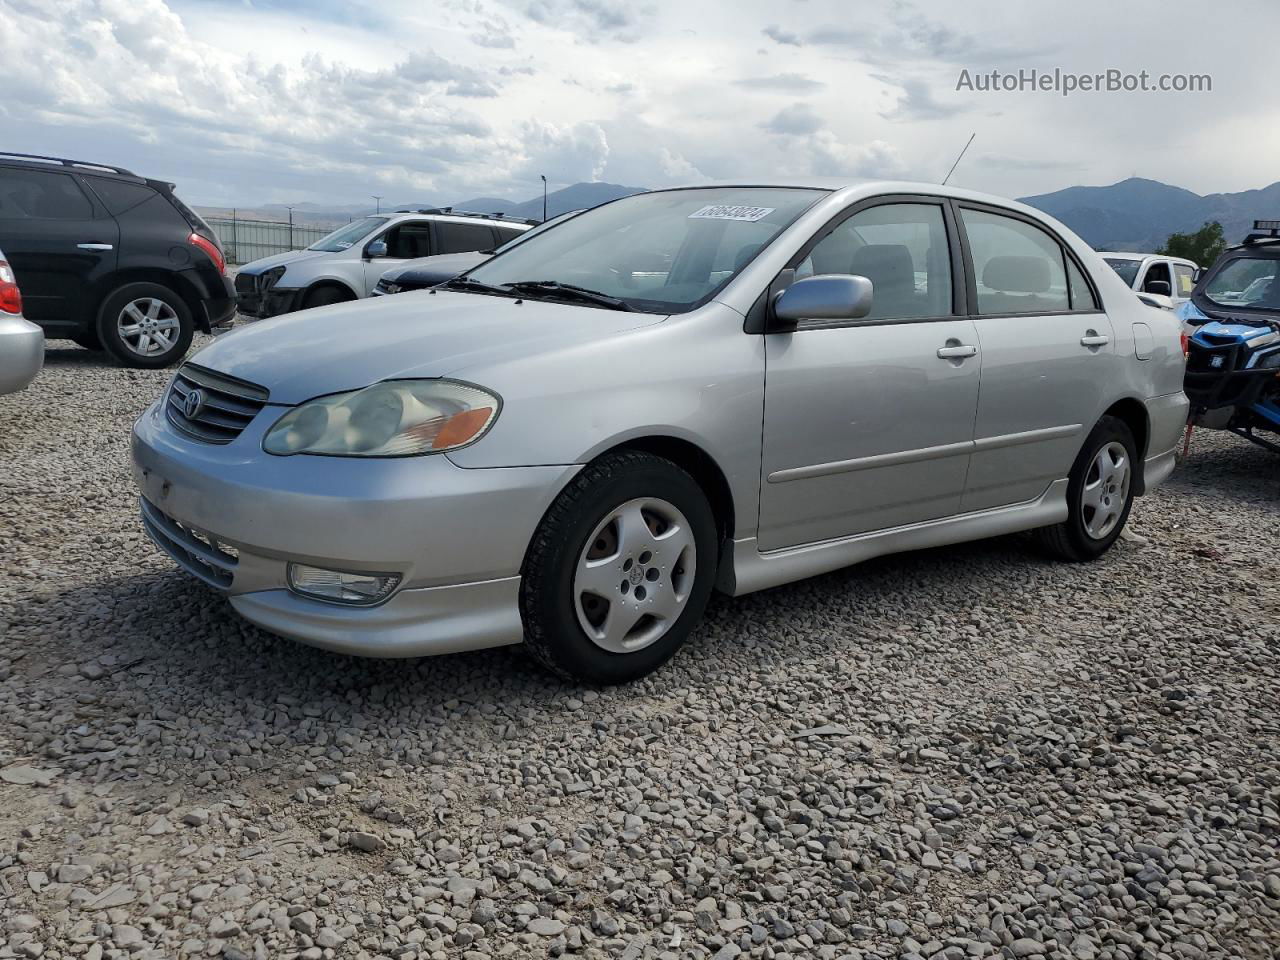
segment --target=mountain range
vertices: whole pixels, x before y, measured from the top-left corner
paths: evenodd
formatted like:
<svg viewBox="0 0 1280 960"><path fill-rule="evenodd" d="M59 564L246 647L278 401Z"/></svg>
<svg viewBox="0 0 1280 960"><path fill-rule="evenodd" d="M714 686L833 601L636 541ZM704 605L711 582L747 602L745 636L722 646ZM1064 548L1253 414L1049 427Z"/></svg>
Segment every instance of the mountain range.
<svg viewBox="0 0 1280 960"><path fill-rule="evenodd" d="M1050 193L1018 199L1061 220L1097 250L1151 251L1163 245L1170 233L1194 231L1207 221L1219 220L1229 243L1242 241L1255 219L1280 219L1280 182L1255 190L1204 195L1149 179L1131 178L1106 186L1074 186ZM647 188L600 182L580 182L547 194L547 217L641 192ZM383 210L416 209L441 206L482 213L502 213L509 217L542 219L543 199L539 196L523 201L494 197L478 197L446 203L418 201L381 205ZM294 222L313 225L332 225L372 213L365 204L342 206L305 203L293 205ZM288 208L277 203L252 210L237 209L240 218L287 220ZM198 208L203 213L215 216L229 216L230 209Z"/></svg>
<svg viewBox="0 0 1280 960"><path fill-rule="evenodd" d="M1250 230L1254 220L1280 218L1280 181L1264 188L1234 193L1219 193L1204 195L1149 179L1132 178L1107 186L1074 186L1048 194L1019 198L1022 202L1040 209L1063 222L1097 250L1149 252L1161 247L1170 233L1194 231L1207 221L1221 222L1227 243L1239 243Z"/></svg>

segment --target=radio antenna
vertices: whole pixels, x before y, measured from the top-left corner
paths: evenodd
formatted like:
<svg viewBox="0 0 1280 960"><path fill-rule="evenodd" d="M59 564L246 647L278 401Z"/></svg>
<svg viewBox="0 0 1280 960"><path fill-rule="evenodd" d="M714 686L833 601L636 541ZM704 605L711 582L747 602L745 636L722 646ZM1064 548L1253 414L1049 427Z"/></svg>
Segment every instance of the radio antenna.
<svg viewBox="0 0 1280 960"><path fill-rule="evenodd" d="M967 151L976 136L976 132L974 132L966 143L942 182L941 185L946 185L950 177Z"/></svg>

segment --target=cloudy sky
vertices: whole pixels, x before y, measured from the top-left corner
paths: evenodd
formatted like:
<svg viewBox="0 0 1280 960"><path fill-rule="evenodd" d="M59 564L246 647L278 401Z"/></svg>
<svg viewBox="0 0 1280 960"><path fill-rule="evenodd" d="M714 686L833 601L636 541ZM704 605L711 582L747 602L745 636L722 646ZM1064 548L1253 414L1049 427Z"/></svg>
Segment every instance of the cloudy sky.
<svg viewBox="0 0 1280 960"><path fill-rule="evenodd" d="M1276 0L1234 0L1219 17L1200 1L1111 0L559 0L0 0L4 141L10 150L102 160L175 181L190 203L249 206L269 202L361 203L370 196L440 202L481 195L526 199L540 191L539 173L557 184L596 179L641 186L772 175L888 176L939 181L972 131L978 136L952 181L1010 197L1143 175L1205 193L1262 187L1280 176L1280 96L1272 95L1280 5ZM1084 93L956 91L959 76L1033 69L1211 74L1210 93Z"/></svg>

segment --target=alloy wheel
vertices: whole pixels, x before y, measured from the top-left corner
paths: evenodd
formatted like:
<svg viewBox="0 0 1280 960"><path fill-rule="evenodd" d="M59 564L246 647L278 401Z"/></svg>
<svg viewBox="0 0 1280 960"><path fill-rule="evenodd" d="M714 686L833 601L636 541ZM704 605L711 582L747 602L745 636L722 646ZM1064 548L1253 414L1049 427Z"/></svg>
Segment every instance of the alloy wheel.
<svg viewBox="0 0 1280 960"><path fill-rule="evenodd" d="M1095 456L1086 475L1081 495L1081 502L1085 532L1095 540L1105 539L1120 521L1128 500L1131 471L1129 455L1123 444L1113 441L1101 448Z"/></svg>
<svg viewBox="0 0 1280 960"><path fill-rule="evenodd" d="M665 635L684 610L695 579L696 550L693 530L684 515L672 504L659 498L641 498L628 501L613 510L599 523L580 554L573 580L573 603L581 627L596 646L614 653L630 653L647 647Z"/></svg>
<svg viewBox="0 0 1280 960"><path fill-rule="evenodd" d="M159 356L173 349L181 333L179 317L173 307L162 299L150 297L142 297L127 303L118 314L117 329L121 341L132 353L145 357Z"/></svg>

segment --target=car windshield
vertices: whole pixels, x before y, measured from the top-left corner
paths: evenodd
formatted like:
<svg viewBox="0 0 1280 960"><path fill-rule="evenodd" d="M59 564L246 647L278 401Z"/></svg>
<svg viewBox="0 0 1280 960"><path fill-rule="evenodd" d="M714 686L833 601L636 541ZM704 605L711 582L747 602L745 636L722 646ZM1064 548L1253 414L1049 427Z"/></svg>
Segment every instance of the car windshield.
<svg viewBox="0 0 1280 960"><path fill-rule="evenodd" d="M1116 272L1127 286L1132 287L1137 275L1141 262L1140 260L1121 258L1104 258L1106 263Z"/></svg>
<svg viewBox="0 0 1280 960"><path fill-rule="evenodd" d="M1280 310L1280 272L1280 257L1264 257L1241 256L1227 261L1212 274L1204 288L1204 295L1213 302L1221 306L1251 309Z"/></svg>
<svg viewBox="0 0 1280 960"><path fill-rule="evenodd" d="M375 228L387 222L387 218L379 217L367 217L352 222L332 232L307 248L312 251L337 252L345 250L351 247Z"/></svg>
<svg viewBox="0 0 1280 960"><path fill-rule="evenodd" d="M655 313L683 313L707 301L824 192L815 189L746 187L742 188L694 188L638 194L589 210L513 247L465 274L476 292L518 283L530 296L564 297L569 286L616 299L630 309Z"/></svg>

